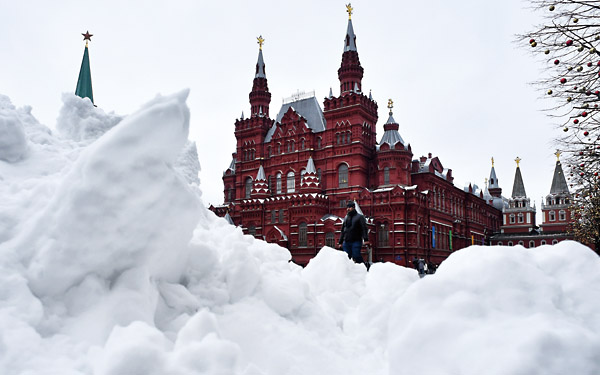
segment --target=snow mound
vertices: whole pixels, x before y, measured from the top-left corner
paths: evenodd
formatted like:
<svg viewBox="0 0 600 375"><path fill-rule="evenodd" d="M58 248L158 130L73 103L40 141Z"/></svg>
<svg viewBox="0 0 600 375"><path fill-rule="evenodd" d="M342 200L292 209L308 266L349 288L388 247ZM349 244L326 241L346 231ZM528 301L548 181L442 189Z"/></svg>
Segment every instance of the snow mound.
<svg viewBox="0 0 600 375"><path fill-rule="evenodd" d="M123 117L112 114L106 114L102 109L95 107L89 98L82 98L71 93L64 93L62 97L63 105L60 111L56 127L60 134L69 139L76 141L93 140L98 138L121 121Z"/></svg>
<svg viewBox="0 0 600 375"><path fill-rule="evenodd" d="M536 248L475 246L453 253L434 274L420 279L415 271L387 263L375 263L370 270L349 260L345 253L324 246L304 269L293 264L288 250L252 238L206 209L200 199L197 175L199 168L195 145L187 140L190 116L186 102L188 91L158 97L114 125L109 117L98 116L95 124L73 111L60 120L70 124L74 139L58 138L31 116L30 108L16 110L0 95L0 107L20 123L29 149L19 162L0 161L0 298L0 374L97 374L104 375L167 374L171 375L212 374L272 375L288 374L499 374L600 374L600 258L589 249L572 241ZM78 123L88 130L81 134L76 128Z"/></svg>

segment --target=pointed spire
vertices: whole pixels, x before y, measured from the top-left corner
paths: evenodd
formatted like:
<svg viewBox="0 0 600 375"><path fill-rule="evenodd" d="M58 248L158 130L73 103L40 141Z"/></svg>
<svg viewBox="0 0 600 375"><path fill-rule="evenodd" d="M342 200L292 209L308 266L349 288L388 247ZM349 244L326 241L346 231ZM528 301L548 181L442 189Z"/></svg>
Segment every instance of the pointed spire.
<svg viewBox="0 0 600 375"><path fill-rule="evenodd" d="M263 57L262 48L265 40L262 35L257 38L259 46L259 51L258 60L256 66L256 72L254 77L252 90L249 95L251 107L251 117L255 117L260 116L269 117L269 106L271 99L271 95L268 89L268 85L265 70L265 65Z"/></svg>
<svg viewBox="0 0 600 375"><path fill-rule="evenodd" d="M568 185L567 184L559 157L560 157L560 152L556 152L557 159L553 177L550 194L560 194L569 193Z"/></svg>
<svg viewBox="0 0 600 375"><path fill-rule="evenodd" d="M356 46L356 37L354 33L351 17L353 9L350 3L346 5L349 16L346 36L345 41L344 52L349 51L357 51Z"/></svg>
<svg viewBox="0 0 600 375"><path fill-rule="evenodd" d="M260 164L259 170L257 174L256 180L259 181L265 181L266 179L266 178L263 166L261 165Z"/></svg>
<svg viewBox="0 0 600 375"><path fill-rule="evenodd" d="M317 173L312 157L309 157L309 159L307 163L306 172L307 173Z"/></svg>
<svg viewBox="0 0 600 375"><path fill-rule="evenodd" d="M357 199L354 199L355 207L355 211L359 214L364 216L364 214L361 209L357 201L355 200Z"/></svg>
<svg viewBox="0 0 600 375"><path fill-rule="evenodd" d="M513 186L512 194L511 197L514 198L522 197L526 197L526 194L522 177L520 169L519 164L522 159L521 160L518 156L515 160L517 164Z"/></svg>
<svg viewBox="0 0 600 375"><path fill-rule="evenodd" d="M82 33L86 42L84 53L81 66L78 80L75 92L76 95L84 98L86 97L90 99L92 103L94 103L92 86L91 73L89 59L88 45L88 41L91 41L91 37L94 34L89 34L89 31L86 31L86 33Z"/></svg>
<svg viewBox="0 0 600 375"><path fill-rule="evenodd" d="M369 100L373 100L371 90L369 90Z"/></svg>
<svg viewBox="0 0 600 375"><path fill-rule="evenodd" d="M264 198L270 196L270 192L263 166L260 165L256 178L253 183L253 187L251 193L252 198Z"/></svg>
<svg viewBox="0 0 600 375"><path fill-rule="evenodd" d="M332 88L330 87L329 95L328 98L333 98Z"/></svg>
<svg viewBox="0 0 600 375"><path fill-rule="evenodd" d="M265 69L265 65L262 52L262 43L259 51L258 60L256 66L256 71L255 78L266 78ZM259 38L258 38L260 43L261 39L264 43L264 38L263 40L261 35Z"/></svg>
<svg viewBox="0 0 600 375"><path fill-rule="evenodd" d="M317 192L321 191L321 187L320 182L312 157L309 157L306 168L305 172L302 176L301 183L301 190L308 192Z"/></svg>
<svg viewBox="0 0 600 375"><path fill-rule="evenodd" d="M344 47L341 66L338 70L338 77L340 81L340 92L343 96L353 92L362 92L362 85L361 81L363 76L364 71L360 63L356 46L356 36L354 32L351 19L352 9L351 5L347 3L346 7L349 14L348 26L345 38Z"/></svg>
<svg viewBox="0 0 600 375"><path fill-rule="evenodd" d="M499 185L498 178L497 178L494 166L494 158L492 156L491 160L492 162L492 167L490 172L489 183L489 188L491 189L495 189L500 188Z"/></svg>

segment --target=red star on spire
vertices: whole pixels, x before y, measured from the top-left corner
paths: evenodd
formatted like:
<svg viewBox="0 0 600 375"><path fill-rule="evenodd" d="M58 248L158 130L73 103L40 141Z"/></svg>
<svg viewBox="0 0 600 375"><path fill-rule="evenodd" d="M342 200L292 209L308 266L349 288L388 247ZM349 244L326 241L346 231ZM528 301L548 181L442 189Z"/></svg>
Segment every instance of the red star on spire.
<svg viewBox="0 0 600 375"><path fill-rule="evenodd" d="M85 31L87 32L85 33L80 34L84 36L84 41L91 41L91 36L92 38L93 34L90 34L89 31Z"/></svg>

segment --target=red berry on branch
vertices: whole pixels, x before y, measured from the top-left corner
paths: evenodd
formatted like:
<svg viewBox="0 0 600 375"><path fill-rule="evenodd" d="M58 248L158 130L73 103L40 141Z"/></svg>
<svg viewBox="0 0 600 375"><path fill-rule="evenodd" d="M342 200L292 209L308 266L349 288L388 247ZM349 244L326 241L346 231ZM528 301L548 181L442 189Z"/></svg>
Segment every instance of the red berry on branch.
<svg viewBox="0 0 600 375"><path fill-rule="evenodd" d="M584 113L583 111L581 115L584 117L586 117L588 113L584 111Z"/></svg>
<svg viewBox="0 0 600 375"><path fill-rule="evenodd" d="M571 46L573 43L573 41L571 40L567 40L566 43L567 46Z"/></svg>
<svg viewBox="0 0 600 375"><path fill-rule="evenodd" d="M561 84L565 84L567 81L567 79L565 78L561 78L560 81Z"/></svg>
<svg viewBox="0 0 600 375"><path fill-rule="evenodd" d="M593 63L592 65L592 62L588 62L587 66L590 67L592 67Z"/></svg>
<svg viewBox="0 0 600 375"><path fill-rule="evenodd" d="M535 42L535 39L530 39L529 42L530 44Z"/></svg>
<svg viewBox="0 0 600 375"><path fill-rule="evenodd" d="M554 59L554 64L557 65L558 65L560 61L557 59L555 61Z"/></svg>
<svg viewBox="0 0 600 375"><path fill-rule="evenodd" d="M589 90L587 91L586 92L587 97L588 96L591 95L591 91Z"/></svg>
<svg viewBox="0 0 600 375"><path fill-rule="evenodd" d="M583 136L588 136L589 134L588 130L587 132L586 130L583 134L585 135Z"/></svg>
<svg viewBox="0 0 600 375"><path fill-rule="evenodd" d="M573 122L574 124L578 124L579 122L579 120L578 119L574 119Z"/></svg>

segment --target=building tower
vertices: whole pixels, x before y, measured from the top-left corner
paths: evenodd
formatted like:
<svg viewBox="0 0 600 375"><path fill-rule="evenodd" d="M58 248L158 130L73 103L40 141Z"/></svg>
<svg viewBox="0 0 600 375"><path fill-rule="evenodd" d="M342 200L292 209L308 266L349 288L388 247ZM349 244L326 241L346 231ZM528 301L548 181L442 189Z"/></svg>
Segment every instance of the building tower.
<svg viewBox="0 0 600 375"><path fill-rule="evenodd" d="M384 133L377 148L377 158L378 170L376 182L378 186L395 185L399 184L406 186L411 185L411 175L410 177L411 168L412 154L410 145L405 143L398 131L399 125L393 117L393 100L388 99L389 117L387 121L384 125Z"/></svg>
<svg viewBox="0 0 600 375"><path fill-rule="evenodd" d="M265 40L260 35L257 39L259 46L259 53L251 92L249 94L249 99L251 110L251 116L247 119L242 117L235 122L235 134L237 142L236 151L233 155L233 159L230 166L225 172L223 178L225 186L225 202L231 202L237 199L250 199L254 185L252 176L256 176L262 159L264 159L264 149L263 145L266 136L274 121L269 118L269 107L271 99L271 94L268 89L268 85L262 49Z"/></svg>
<svg viewBox="0 0 600 375"><path fill-rule="evenodd" d="M86 31L86 33L81 33L84 37L84 41L86 42L81 66L76 88L75 95L83 98L87 97L91 100L92 104L94 103L92 85L90 66L89 59L88 47L88 43L93 35Z"/></svg>
<svg viewBox="0 0 600 375"><path fill-rule="evenodd" d="M544 199L542 206L542 211L543 215L541 228L544 233L566 233L568 225L571 221L570 204L571 206L571 198L560 160L560 151L556 152L557 159L552 181L550 192Z"/></svg>
<svg viewBox="0 0 600 375"><path fill-rule="evenodd" d="M536 209L530 205L530 199L527 197L519 164L521 160L518 156L515 160L517 165L511 198L508 201L508 207L503 208L503 224L500 230L504 233L528 233L536 228L535 219Z"/></svg>
<svg viewBox="0 0 600 375"><path fill-rule="evenodd" d="M340 96L334 97L331 93L324 101L324 115L327 126L327 136L333 144L332 154L327 157L325 169L336 172L323 176L323 184L327 187L336 187L350 191L356 190L359 186L370 187L376 186L375 175L376 171L370 164L375 157L377 111L378 107L376 102L369 96L363 95L362 86L363 69L360 63L356 46L356 38L352 24L352 7L348 3L347 10L349 16L347 29L344 42L341 65L337 72L340 83ZM347 155L350 154L355 155L349 163ZM321 160L315 160L317 166L321 165Z"/></svg>
<svg viewBox="0 0 600 375"><path fill-rule="evenodd" d="M488 191L492 198L492 204L496 209L501 210L504 208L504 202L502 198L502 189L499 185L499 181L496 175L494 164L494 159L492 156L491 162L492 160L492 165L488 182Z"/></svg>

